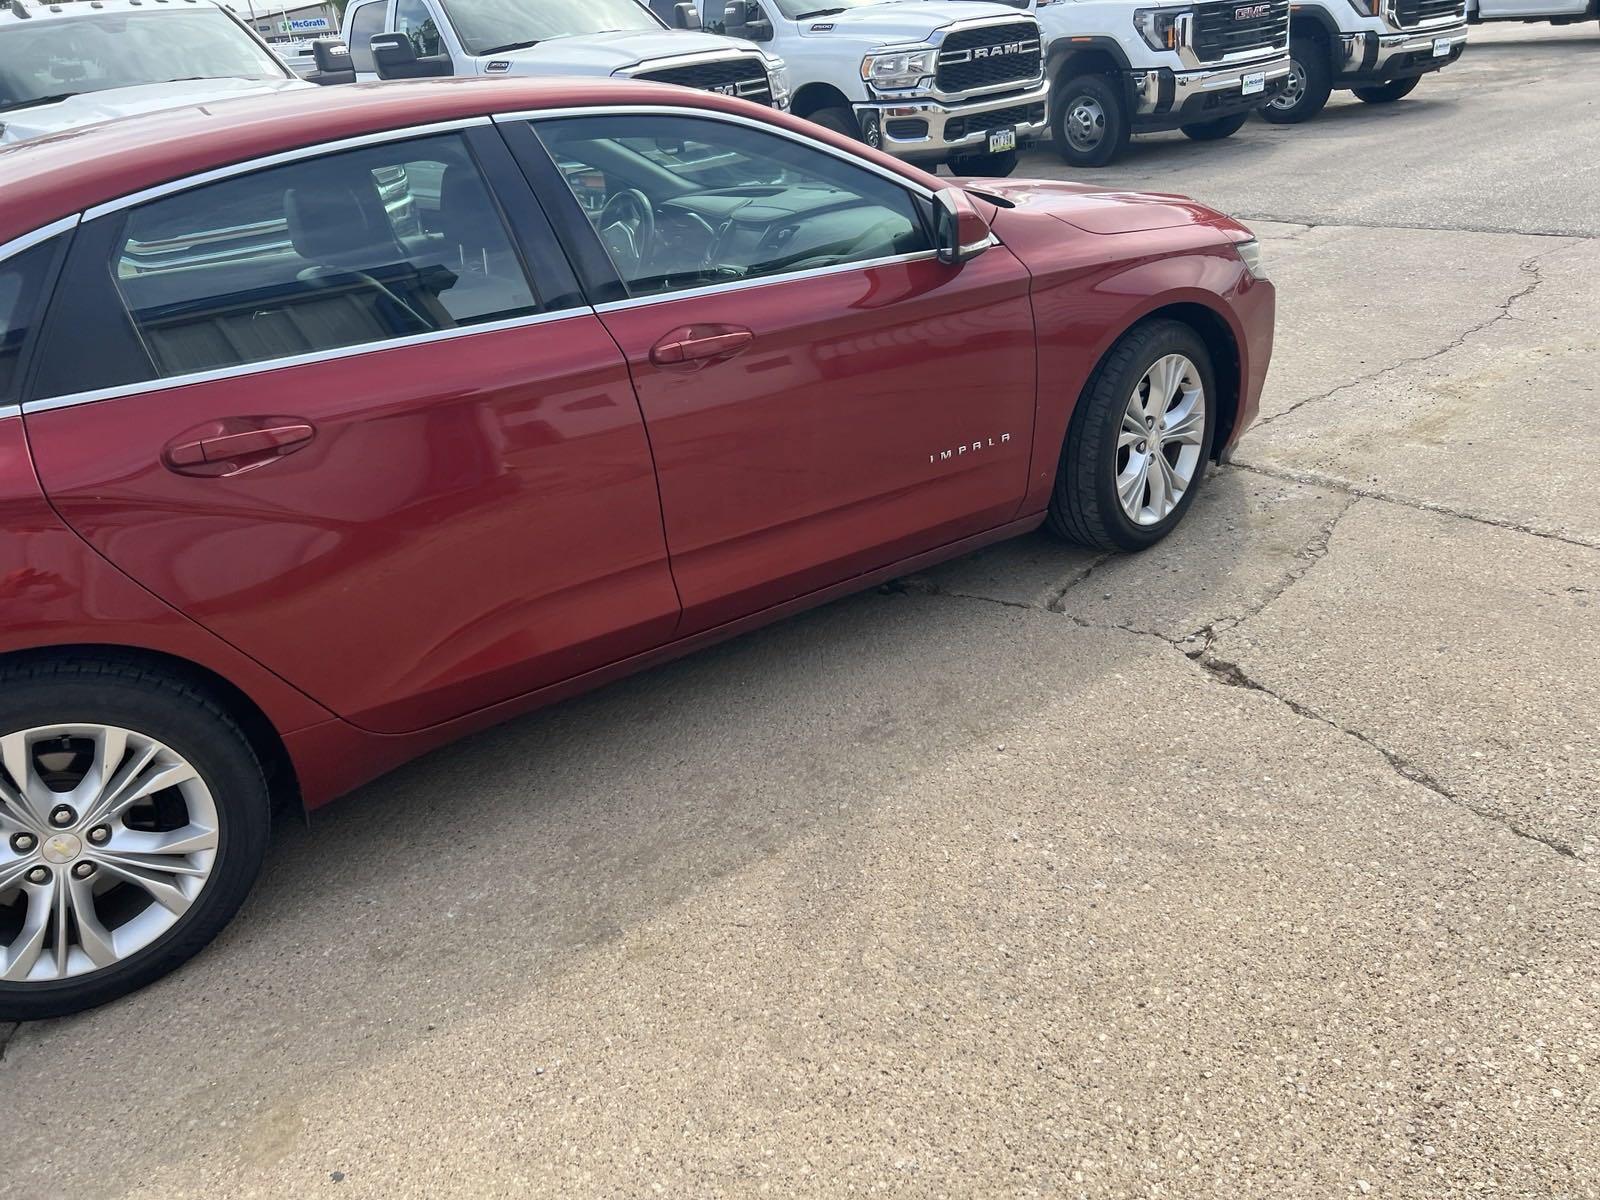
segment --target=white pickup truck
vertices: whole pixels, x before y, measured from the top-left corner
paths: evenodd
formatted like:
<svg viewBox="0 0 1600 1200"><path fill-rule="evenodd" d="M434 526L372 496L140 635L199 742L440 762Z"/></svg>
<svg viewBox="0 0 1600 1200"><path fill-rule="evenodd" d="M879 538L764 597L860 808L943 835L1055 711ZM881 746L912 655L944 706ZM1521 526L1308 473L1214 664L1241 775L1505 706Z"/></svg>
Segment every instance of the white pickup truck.
<svg viewBox="0 0 1600 1200"><path fill-rule="evenodd" d="M51 4L11 0L0 7L0 143L13 142L122 116L239 95L309 87L260 38L227 9L211 0L67 0Z"/></svg>
<svg viewBox="0 0 1600 1200"><path fill-rule="evenodd" d="M346 9L341 30L359 80L438 76L523 75L625 76L710 90L779 108L789 105L788 83L782 60L748 44L694 30L671 28L638 0L353 0Z"/></svg>
<svg viewBox="0 0 1600 1200"><path fill-rule="evenodd" d="M1038 21L1022 3L989 3L984 0L699 0L704 26L770 48L787 62L793 89L792 112L897 156L930 167L946 163L959 175L1005 176L1015 170L1018 146L1046 133L1049 89L1043 72L1043 37Z"/></svg>
<svg viewBox="0 0 1600 1200"><path fill-rule="evenodd" d="M1547 22L1556 26L1600 19L1600 0L1468 0L1467 17L1470 23L1500 21Z"/></svg>
<svg viewBox="0 0 1600 1200"><path fill-rule="evenodd" d="M1289 52L1290 0L1037 0L1037 14L1047 36L1047 68L1052 87L1052 135L1057 151L1074 167L1096 167L1110 163L1123 151L1131 134L1178 129L1194 141L1208 141L1229 137L1288 86L1292 69Z"/></svg>

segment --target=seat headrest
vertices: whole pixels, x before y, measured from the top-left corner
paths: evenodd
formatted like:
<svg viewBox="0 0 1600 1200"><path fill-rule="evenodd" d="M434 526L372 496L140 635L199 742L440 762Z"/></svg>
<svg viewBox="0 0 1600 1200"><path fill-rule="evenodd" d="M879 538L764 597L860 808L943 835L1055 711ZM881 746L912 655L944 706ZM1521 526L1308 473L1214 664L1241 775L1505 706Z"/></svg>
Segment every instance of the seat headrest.
<svg viewBox="0 0 1600 1200"><path fill-rule="evenodd" d="M466 258L474 258L484 250L495 251L506 249L508 243L499 214L475 166L465 163L450 163L443 171L440 184L440 227L447 244L458 247Z"/></svg>
<svg viewBox="0 0 1600 1200"><path fill-rule="evenodd" d="M313 164L285 195L285 219L296 253L312 263L360 270L404 260L405 254L397 240L372 172L358 165L328 160Z"/></svg>

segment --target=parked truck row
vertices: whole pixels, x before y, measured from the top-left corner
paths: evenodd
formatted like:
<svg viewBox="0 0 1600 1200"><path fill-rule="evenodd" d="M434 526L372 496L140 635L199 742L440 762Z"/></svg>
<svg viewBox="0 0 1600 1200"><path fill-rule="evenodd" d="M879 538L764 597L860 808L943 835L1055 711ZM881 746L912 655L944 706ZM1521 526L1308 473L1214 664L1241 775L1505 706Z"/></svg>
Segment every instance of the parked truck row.
<svg viewBox="0 0 1600 1200"><path fill-rule="evenodd" d="M0 139L11 140L115 115L244 91L368 80L487 75L629 77L687 85L784 109L906 160L967 175L1004 176L1014 169L1021 146L1048 140L1068 164L1086 169L1114 161L1135 134L1178 128L1197 142L1227 138L1257 112L1270 122L1297 123L1314 117L1337 88L1373 104L1395 102L1463 53L1469 19L1537 19L1515 5L1580 3L1573 0L351 0L338 38L319 41L300 76L220 0L7 0L0 10ZM1600 0L1581 0L1584 10L1562 8L1551 20L1581 20Z"/></svg>

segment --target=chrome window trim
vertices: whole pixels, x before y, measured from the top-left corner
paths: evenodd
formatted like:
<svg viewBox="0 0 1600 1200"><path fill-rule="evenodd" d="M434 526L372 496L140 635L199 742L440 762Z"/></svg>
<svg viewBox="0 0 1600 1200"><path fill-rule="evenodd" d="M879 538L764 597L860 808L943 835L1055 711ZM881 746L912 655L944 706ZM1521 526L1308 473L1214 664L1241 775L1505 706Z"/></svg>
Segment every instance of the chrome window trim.
<svg viewBox="0 0 1600 1200"><path fill-rule="evenodd" d="M483 115L417 126L409 126L328 142L323 142L225 166L141 190L90 208L81 215L86 222L135 206L222 180L289 163L369 146L427 136L490 124L492 118Z"/></svg>
<svg viewBox="0 0 1600 1200"><path fill-rule="evenodd" d="M163 377L95 390L28 401L20 406L19 413L33 414L96 403L128 396L242 377L391 350L552 323L577 317L594 315L595 310L587 306L578 306L549 313L534 314L475 325L347 346L206 371Z"/></svg>
<svg viewBox="0 0 1600 1200"><path fill-rule="evenodd" d="M19 417L22 415L22 410L19 406L13 405L0 406L0 420Z"/></svg>
<svg viewBox="0 0 1600 1200"><path fill-rule="evenodd" d="M812 269L715 284L679 291L670 291L597 305L595 311L601 315L650 305L713 296L813 278L820 278L861 270L936 259L939 252L930 250Z"/></svg>
<svg viewBox="0 0 1600 1200"><path fill-rule="evenodd" d="M496 124L523 121L534 123L544 120L594 116L684 116L749 127L825 153L835 158L878 175L925 199L932 199L935 192L889 168L803 134L754 118L699 107L641 104L637 105L604 105L543 109L495 114L492 119Z"/></svg>
<svg viewBox="0 0 1600 1200"><path fill-rule="evenodd" d="M75 228L81 220L81 214L75 214L34 230L0 246L0 264L13 257L52 237Z"/></svg>

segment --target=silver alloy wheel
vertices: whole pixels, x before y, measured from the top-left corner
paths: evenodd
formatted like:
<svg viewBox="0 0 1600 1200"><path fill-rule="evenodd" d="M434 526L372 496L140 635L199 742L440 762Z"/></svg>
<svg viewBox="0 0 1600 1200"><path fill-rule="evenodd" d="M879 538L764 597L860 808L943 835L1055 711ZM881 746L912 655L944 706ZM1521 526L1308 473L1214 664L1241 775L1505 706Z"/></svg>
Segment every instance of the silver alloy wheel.
<svg viewBox="0 0 1600 1200"><path fill-rule="evenodd" d="M1072 148L1081 152L1089 152L1097 148L1104 138L1106 130L1106 114L1100 103L1093 96L1081 95L1071 101L1065 120L1065 130L1068 141Z"/></svg>
<svg viewBox="0 0 1600 1200"><path fill-rule="evenodd" d="M1182 500L1198 472L1207 419L1205 392L1198 366L1183 354L1171 354L1161 357L1148 368L1133 391L1123 415L1117 443L1116 488L1124 513L1138 526L1153 526L1166 519Z"/></svg>
<svg viewBox="0 0 1600 1200"><path fill-rule="evenodd" d="M116 965L168 932L194 903L210 878L220 838L216 802L195 767L167 746L136 732L92 723L35 728L0 736L0 948L0 982L45 983L78 977Z"/></svg>
<svg viewBox="0 0 1600 1200"><path fill-rule="evenodd" d="M1306 75L1303 67L1298 59L1291 59L1290 70L1283 87L1268 103L1272 108L1282 111L1292 110L1304 96L1306 88Z"/></svg>

